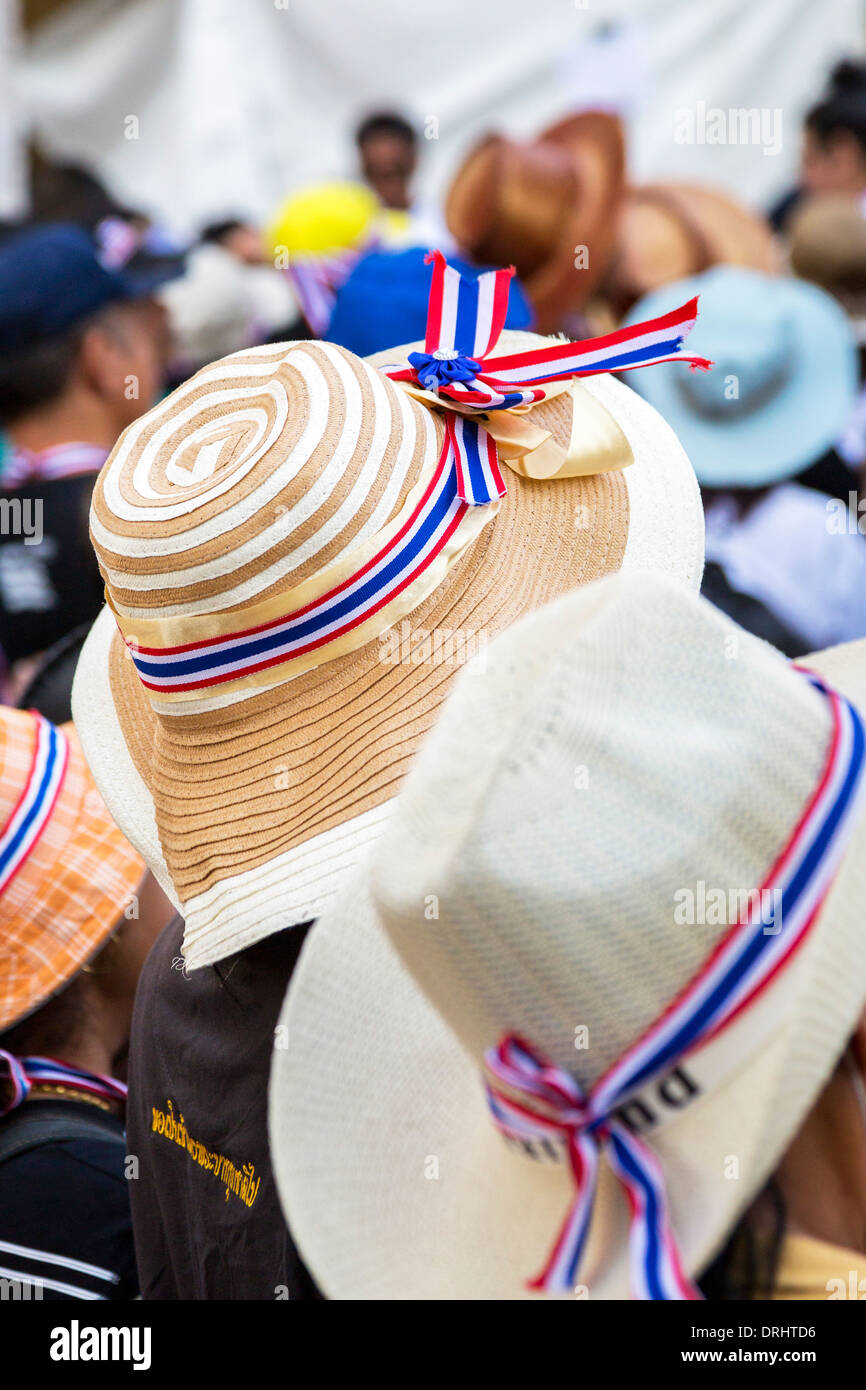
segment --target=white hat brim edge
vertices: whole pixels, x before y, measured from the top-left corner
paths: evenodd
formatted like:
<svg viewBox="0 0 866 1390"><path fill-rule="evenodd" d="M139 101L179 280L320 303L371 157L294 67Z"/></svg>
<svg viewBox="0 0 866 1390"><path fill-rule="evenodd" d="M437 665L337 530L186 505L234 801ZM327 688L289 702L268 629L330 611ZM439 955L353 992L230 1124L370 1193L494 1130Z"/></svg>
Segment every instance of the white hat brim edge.
<svg viewBox="0 0 866 1390"><path fill-rule="evenodd" d="M533 1297L522 1282L540 1270L574 1194L567 1169L517 1156L505 1145L488 1118L479 1070L405 969L376 917L360 869L345 882L332 908L308 937L284 1003L273 1062L269 1103L271 1151L276 1182L293 1237L322 1290L333 1299L509 1299ZM698 1276L723 1243L742 1211L766 1181L820 1091L866 1004L866 954L862 950L860 906L866 887L866 813L861 813L849 850L810 938L761 1003L782 1018L765 1042L742 1061L718 1088L698 1098L651 1141L666 1174L673 1223L687 1272ZM603 1261L587 1285L589 1298L629 1298L623 1203L603 1161L588 1266L604 1248L612 1223L618 1223L620 1257ZM866 639L803 660L866 712ZM823 1030L819 1058L809 1055L810 1021L817 1012ZM738 1177L732 1181L730 1159L736 1158Z"/></svg>

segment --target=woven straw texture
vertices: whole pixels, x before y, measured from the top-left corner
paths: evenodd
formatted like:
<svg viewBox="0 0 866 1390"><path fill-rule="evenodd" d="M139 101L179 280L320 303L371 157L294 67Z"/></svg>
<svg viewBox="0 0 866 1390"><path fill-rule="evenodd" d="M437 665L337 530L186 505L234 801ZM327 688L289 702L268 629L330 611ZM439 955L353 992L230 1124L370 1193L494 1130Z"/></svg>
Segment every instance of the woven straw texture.
<svg viewBox="0 0 866 1390"><path fill-rule="evenodd" d="M489 650L486 671L464 673L404 785L397 807L365 873L356 874L314 930L286 1000L289 1050L275 1052L271 1092L272 1151L287 1218L316 1277L331 1297L518 1298L541 1266L568 1207L571 1187L567 1170L515 1154L492 1129L483 1096L480 1058L507 1031L523 1035L588 1088L684 987L728 927L676 922L675 893L703 884L737 892L758 888L803 811L825 763L831 728L825 702L777 652L736 628L706 603L657 577L621 574L566 597L512 628ZM688 1270L699 1273L772 1169L830 1071L866 1000L860 900L866 884L866 825L861 821L810 940L757 1006L772 1023L760 1047L751 1047L754 1008L713 1043L732 1070L649 1139L664 1165L674 1224ZM592 1297L628 1297L625 1204L604 1166L583 1281ZM866 642L811 660L866 709ZM740 1162L737 1182L725 1174L731 1155ZM576 1030L586 1028L589 1046L576 1047Z"/></svg>
<svg viewBox="0 0 866 1390"><path fill-rule="evenodd" d="M318 912L336 887L335 877L372 843L422 736L428 731L459 662L383 662L378 640L299 675L277 671L272 689L232 692L184 705L151 704L117 635L109 643L104 615L87 645L76 684L76 718L94 769L109 801L186 919L185 956L193 969ZM327 343L304 343L250 350L213 365L126 432L99 479L92 518L93 539L112 601L126 618L228 611L308 578L382 527L441 448L442 423L362 361ZM508 496L435 590L410 615L412 631L458 633L468 642L487 641L529 610L622 565L657 568L697 584L702 560L702 528L696 484L686 458L665 424L627 389L606 378L590 387L623 425L637 462L625 472L539 484L506 472ZM560 396L532 413L563 442L570 436L570 402ZM213 450L214 472L190 481L202 449ZM505 333L502 349L545 341L530 335ZM406 348L379 355L397 361Z"/></svg>

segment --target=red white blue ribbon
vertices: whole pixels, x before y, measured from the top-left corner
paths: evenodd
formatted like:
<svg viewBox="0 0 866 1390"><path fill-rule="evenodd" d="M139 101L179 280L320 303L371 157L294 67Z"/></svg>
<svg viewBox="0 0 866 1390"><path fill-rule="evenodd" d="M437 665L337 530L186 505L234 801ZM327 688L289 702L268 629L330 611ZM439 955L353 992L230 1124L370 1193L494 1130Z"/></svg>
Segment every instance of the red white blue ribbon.
<svg viewBox="0 0 866 1390"><path fill-rule="evenodd" d="M437 395L443 405L481 413L535 403L544 398L547 386L555 381L676 361L686 363L693 369L708 369L710 361L683 353L683 344L697 317L697 298L661 317L589 341L557 343L503 356L491 356L506 320L512 268L486 272L469 281L448 264L440 251L431 251L426 259L433 262L424 353L409 353L409 367L388 366L383 369L391 379L420 387ZM471 505L485 505L506 493L498 468L488 481L472 467L460 436L449 439L460 478L460 497ZM485 456L496 447L474 432L467 436L467 445Z"/></svg>
<svg viewBox="0 0 866 1390"><path fill-rule="evenodd" d="M306 655L347 635L393 601L438 557L471 507L489 505L507 494L493 437L472 414L537 400L545 394L543 383L574 375L606 371L629 356L634 366L672 359L707 366L703 359L685 357L678 349L695 316L695 301L674 315L584 344L564 343L503 358L490 358L506 317L511 270L489 271L467 281L434 251L425 354L411 354L418 367L383 369L393 379L435 388L446 409L444 443L432 481L400 530L348 577L316 599L271 620L172 645L148 645L124 638L144 687L156 693L181 695L252 677L272 667ZM500 380L484 373L494 362L504 373ZM520 390L512 390L508 378L522 382ZM477 354L477 358L466 357L463 347Z"/></svg>
<svg viewBox="0 0 866 1390"><path fill-rule="evenodd" d="M41 716L36 716L35 741L33 755L25 784L0 834L0 893L4 892L38 842L51 816L66 773L68 762L68 743L64 734Z"/></svg>
<svg viewBox="0 0 866 1390"><path fill-rule="evenodd" d="M39 1056L20 1058L0 1048L0 1067L6 1067L12 1086L12 1097L0 1111L0 1116L10 1113L26 1099L34 1085L45 1084L62 1085L73 1091L77 1090L104 1100L125 1103L128 1089L125 1084L109 1076L82 1071L58 1060Z"/></svg>
<svg viewBox="0 0 866 1390"><path fill-rule="evenodd" d="M546 1265L529 1287L554 1293L571 1292L577 1277L592 1216L598 1167L602 1150L622 1185L630 1205L630 1271L634 1296L646 1299L687 1299L701 1296L684 1273L670 1221L662 1171L654 1152L616 1116L618 1111L640 1089L712 1039L765 992L809 934L841 861L864 793L864 725L855 707L813 675L804 673L829 704L833 721L831 746L820 782L758 895L750 897L749 909L725 936L691 982L637 1042L584 1095L574 1078L518 1037L509 1035L485 1055L487 1100L495 1124L508 1139L551 1146L565 1144L575 1186L575 1197Z"/></svg>
<svg viewBox="0 0 866 1390"><path fill-rule="evenodd" d="M156 692L178 692L206 689L249 676L290 659L302 656L342 636L389 604L423 572L447 544L468 510L457 494L457 476L447 446L442 451L432 478L401 528L360 569L314 601L279 618L230 635L161 648L126 643L143 685Z"/></svg>

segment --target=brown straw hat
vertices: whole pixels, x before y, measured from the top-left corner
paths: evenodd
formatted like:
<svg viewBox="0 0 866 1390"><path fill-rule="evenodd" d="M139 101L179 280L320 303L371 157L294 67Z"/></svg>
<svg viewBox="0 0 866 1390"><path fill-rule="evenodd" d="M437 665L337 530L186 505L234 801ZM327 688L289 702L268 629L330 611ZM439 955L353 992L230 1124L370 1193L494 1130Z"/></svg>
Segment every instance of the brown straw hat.
<svg viewBox="0 0 866 1390"><path fill-rule="evenodd" d="M614 251L598 294L610 303L617 318L626 313L638 299L657 288L723 263L771 272L781 269L779 252L767 221L716 189L684 183L660 183L628 189L623 201Z"/></svg>
<svg viewBox="0 0 866 1390"><path fill-rule="evenodd" d="M535 310L537 329L548 333L561 327L564 315L579 308L587 300L604 269L610 254L623 185L625 162L623 134L618 118L606 112L588 111L564 119L530 142L516 142L496 133L487 137L470 153L452 183L445 206L446 221L459 246L480 263L515 266ZM575 260L580 247L587 247L587 265L578 268Z"/></svg>
<svg viewBox="0 0 866 1390"><path fill-rule="evenodd" d="M410 348L393 349L368 362L326 342L293 342L248 349L206 367L128 429L105 464L94 493L91 528L110 603L85 643L73 693L74 718L96 779L115 817L186 919L185 956L191 969L210 964L276 931L316 916L336 889L340 875L377 838L404 774L462 659L515 619L561 593L620 567L657 570L696 587L702 567L703 521L693 470L671 430L654 410L622 384L605 375L532 407L531 420L564 446L594 425L600 472L542 482L508 471L506 496L488 508L470 507L469 531L455 532L447 558L406 589L398 616L387 608L359 629L355 644L338 641L314 653L203 690L145 689L130 654L146 664L152 648L188 651L185 635L213 629L247 635L267 612L288 613L378 542L438 463L444 430L442 415L387 379L374 364L404 359ZM511 352L544 343L533 335L505 332L499 345Z"/></svg>

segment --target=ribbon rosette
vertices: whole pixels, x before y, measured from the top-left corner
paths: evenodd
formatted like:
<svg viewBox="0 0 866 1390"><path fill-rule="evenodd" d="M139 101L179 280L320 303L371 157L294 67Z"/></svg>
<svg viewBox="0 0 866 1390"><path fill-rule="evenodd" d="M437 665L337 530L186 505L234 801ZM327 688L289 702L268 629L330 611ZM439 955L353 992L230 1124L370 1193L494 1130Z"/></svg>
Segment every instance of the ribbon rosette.
<svg viewBox="0 0 866 1390"><path fill-rule="evenodd" d="M553 342L548 346L500 356L492 355L506 321L512 268L488 271L469 281L448 264L440 251L431 251L426 260L433 263L424 352L409 353L407 366L393 365L383 368L386 375L432 404L446 409L446 446L457 476L458 497L469 505L484 506L506 494L495 439L506 445L504 461L523 460L549 438L549 433L533 427L522 412L565 389L579 377L643 367L671 361L685 362L693 369L709 369L710 361L683 353L680 349L697 316L697 298L662 317L584 342ZM593 470L583 458L563 454L552 471L548 462L538 472L517 463L517 470L533 476L576 476ZM504 411L512 417L503 429L495 413Z"/></svg>

